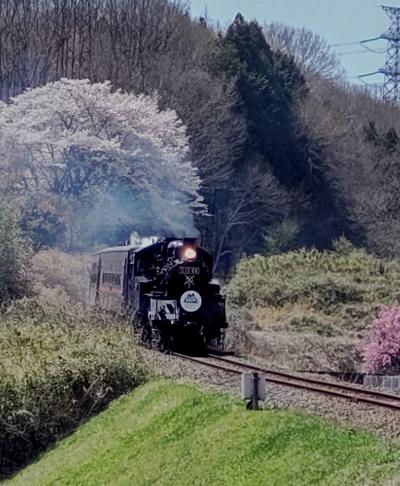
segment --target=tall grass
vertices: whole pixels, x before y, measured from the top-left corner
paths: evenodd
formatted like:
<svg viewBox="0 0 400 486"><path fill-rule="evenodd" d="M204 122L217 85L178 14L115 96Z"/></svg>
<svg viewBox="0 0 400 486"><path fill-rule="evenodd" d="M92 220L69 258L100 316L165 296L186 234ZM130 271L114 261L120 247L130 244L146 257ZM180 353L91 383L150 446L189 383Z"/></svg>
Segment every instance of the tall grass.
<svg viewBox="0 0 400 486"><path fill-rule="evenodd" d="M0 476L8 474L28 461L36 454L87 418L99 411L114 398L130 390L145 380L146 372L137 350L131 330L123 321L101 314L41 305L31 300L24 300L14 303L0 319Z"/></svg>

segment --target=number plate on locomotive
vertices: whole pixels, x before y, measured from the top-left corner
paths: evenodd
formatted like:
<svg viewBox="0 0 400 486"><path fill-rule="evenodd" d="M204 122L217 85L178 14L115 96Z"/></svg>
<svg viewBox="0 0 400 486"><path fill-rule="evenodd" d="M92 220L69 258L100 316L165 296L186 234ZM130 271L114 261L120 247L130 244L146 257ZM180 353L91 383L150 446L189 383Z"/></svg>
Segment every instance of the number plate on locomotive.
<svg viewBox="0 0 400 486"><path fill-rule="evenodd" d="M198 267L181 267L179 268L179 272L180 274L189 275L198 275L200 272L200 268Z"/></svg>

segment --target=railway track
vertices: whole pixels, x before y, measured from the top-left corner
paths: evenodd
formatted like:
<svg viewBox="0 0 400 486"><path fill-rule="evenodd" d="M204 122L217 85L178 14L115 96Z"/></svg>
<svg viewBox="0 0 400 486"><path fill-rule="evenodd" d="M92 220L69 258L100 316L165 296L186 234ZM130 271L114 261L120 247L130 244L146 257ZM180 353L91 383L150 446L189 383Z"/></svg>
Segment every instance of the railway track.
<svg viewBox="0 0 400 486"><path fill-rule="evenodd" d="M186 355L179 353L172 353L176 356L206 366L230 373L240 374L246 371L256 371L264 374L268 382L290 387L298 388L312 392L319 393L356 402L366 403L395 410L400 410L400 396L373 390L366 389L351 385L329 382L312 378L298 376L287 372L262 367L249 363L244 363L233 358L210 354L206 357L195 357Z"/></svg>

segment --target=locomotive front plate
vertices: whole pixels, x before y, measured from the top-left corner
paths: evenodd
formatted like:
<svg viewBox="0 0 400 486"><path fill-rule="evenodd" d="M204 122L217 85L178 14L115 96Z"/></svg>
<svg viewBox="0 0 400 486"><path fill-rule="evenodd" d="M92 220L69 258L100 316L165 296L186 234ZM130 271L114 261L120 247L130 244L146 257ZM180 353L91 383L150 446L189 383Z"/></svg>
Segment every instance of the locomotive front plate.
<svg viewBox="0 0 400 486"><path fill-rule="evenodd" d="M180 274L189 275L199 275L200 273L200 268L198 267L185 267L185 266L179 268L179 272Z"/></svg>

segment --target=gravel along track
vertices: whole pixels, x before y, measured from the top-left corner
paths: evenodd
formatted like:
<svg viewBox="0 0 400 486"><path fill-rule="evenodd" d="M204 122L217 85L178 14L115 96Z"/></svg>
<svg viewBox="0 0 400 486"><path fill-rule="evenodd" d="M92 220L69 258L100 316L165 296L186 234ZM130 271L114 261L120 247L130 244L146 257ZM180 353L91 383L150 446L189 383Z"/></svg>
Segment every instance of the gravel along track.
<svg viewBox="0 0 400 486"><path fill-rule="evenodd" d="M342 425L358 427L378 434L387 437L400 440L400 411L392 410L373 405L323 395L318 393L269 382L267 378L267 399L264 403L264 408L274 408L283 409L290 408L308 412L331 420ZM236 395L240 395L240 375L215 369L176 356L163 354L153 350L141 349L142 354L145 361L157 374L172 378L178 378L187 381L199 383L204 389L214 389Z"/></svg>
<svg viewBox="0 0 400 486"><path fill-rule="evenodd" d="M333 396L385 407L400 411L400 397L397 395L363 387L358 385L351 385L336 381L320 380L314 377L312 378L282 370L278 370L271 368L266 368L250 362L247 363L237 359L209 354L207 362L216 367L221 366L232 365L241 373L244 371L255 371L263 373L270 382L308 390ZM186 359L197 359L188 357ZM227 368L228 370L233 368Z"/></svg>

